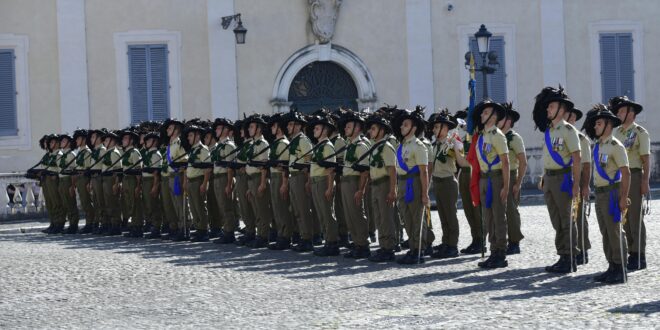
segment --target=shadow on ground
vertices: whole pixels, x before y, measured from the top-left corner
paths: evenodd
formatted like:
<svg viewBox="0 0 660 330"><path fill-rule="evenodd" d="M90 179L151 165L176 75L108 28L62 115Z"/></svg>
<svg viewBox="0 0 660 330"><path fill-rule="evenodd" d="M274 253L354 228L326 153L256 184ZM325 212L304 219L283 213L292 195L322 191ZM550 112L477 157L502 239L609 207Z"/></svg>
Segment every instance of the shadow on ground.
<svg viewBox="0 0 660 330"><path fill-rule="evenodd" d="M395 263L377 264L364 260L348 260L341 257L320 258L308 253L301 254L290 251L271 251L267 249L252 249L232 245L219 245L211 243L171 242L167 241L84 235L54 235L31 234L27 235L0 235L0 241L26 241L32 244L58 243L68 249L91 249L109 251L121 254L138 254L145 259L161 259L165 262L180 266L201 266L210 268L278 275L293 279L319 279L377 272L387 269L406 269ZM464 256L454 259L436 260L428 258L426 264L407 266L415 270L415 274L343 288L345 290L357 287L376 289L399 287L445 281L452 281L467 284L459 287L427 292L426 297L454 296L501 291L516 292L503 296L491 297L492 300L516 300L549 296L568 295L599 287L591 280L592 274L565 276L558 276L545 273L542 267L493 271L483 271L476 267L477 256ZM660 311L660 301L644 305L626 306L611 310L612 313L631 313L635 312L654 313ZM452 270L443 267L469 262L473 268L465 270ZM436 272L426 272L420 274L419 270L432 269Z"/></svg>

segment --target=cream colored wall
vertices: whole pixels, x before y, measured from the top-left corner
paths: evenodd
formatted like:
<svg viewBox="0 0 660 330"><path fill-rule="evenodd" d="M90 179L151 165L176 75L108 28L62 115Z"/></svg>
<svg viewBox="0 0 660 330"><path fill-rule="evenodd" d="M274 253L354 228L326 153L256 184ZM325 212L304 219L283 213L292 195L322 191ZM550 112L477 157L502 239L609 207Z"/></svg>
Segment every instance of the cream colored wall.
<svg viewBox="0 0 660 330"><path fill-rule="evenodd" d="M536 146L532 139L538 132L534 133L531 118L531 110L533 106L533 97L543 88L541 53L539 14L540 8L537 0L501 0L497 1L464 0L453 2L455 8L451 11L447 11L447 2L432 1L432 33L434 67L435 101L437 107L448 107L452 113L460 109L461 104L467 104L467 100L461 100L461 89L468 87L460 84L461 75L469 75L468 71L464 67L463 54L459 54L459 44L468 41L459 39L456 28L461 25L480 24L515 24L515 51L516 63L506 63L507 71L515 64L517 75L517 100L518 110L521 114L520 122L515 129L520 132L529 146ZM511 96L511 91L507 90L507 95Z"/></svg>
<svg viewBox="0 0 660 330"><path fill-rule="evenodd" d="M241 12L248 32L246 44L237 46L239 107L242 112L249 114L255 112L271 112L272 108L269 103L277 74L284 62L296 51L314 42L309 22L308 2L304 0L242 0L236 2L236 12ZM359 1L344 1L340 10L333 43L344 47L353 52L365 62L375 81L378 103L407 103L407 68L405 18L404 2L399 0L363 0Z"/></svg>
<svg viewBox="0 0 660 330"><path fill-rule="evenodd" d="M206 0L115 0L111 1L99 0L90 0L86 2L89 86L91 114L90 118L92 126L97 127L118 128L118 108L115 54L113 33L140 30L158 30L179 31L181 35L181 85L183 112L185 118L199 117L204 118L211 118L208 36L207 25Z"/></svg>
<svg viewBox="0 0 660 330"><path fill-rule="evenodd" d="M592 83L596 84L596 88L600 88L600 80L591 82L591 56L589 28L589 24L601 21L627 21L638 22L643 25L643 53L644 86L635 86L636 93L643 88L645 92L645 120L640 123L652 132L660 130L660 123L657 119L658 115L652 102L660 89L660 61L660 47L657 34L660 29L660 21L658 17L660 13L660 3L656 0L600 0L597 7L581 1L565 1L564 11L566 26L567 69L568 91L578 107L587 110L592 106ZM651 135L652 141L659 140Z"/></svg>
<svg viewBox="0 0 660 330"><path fill-rule="evenodd" d="M28 67L29 73L29 81L30 127L32 139L32 149L28 151L23 151L7 149L0 150L0 172L23 171L38 161L42 153L38 145L39 138L47 133L60 132L60 122L57 33L57 21L55 1L26 0L2 0L0 4L0 34L7 34L26 35L29 39Z"/></svg>

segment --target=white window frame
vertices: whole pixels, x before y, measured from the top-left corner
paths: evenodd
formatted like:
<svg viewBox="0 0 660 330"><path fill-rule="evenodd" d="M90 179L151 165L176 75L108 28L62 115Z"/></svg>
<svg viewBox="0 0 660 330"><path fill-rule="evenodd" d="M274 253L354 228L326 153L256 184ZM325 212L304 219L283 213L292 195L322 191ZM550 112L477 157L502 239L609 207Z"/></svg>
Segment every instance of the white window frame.
<svg viewBox="0 0 660 330"><path fill-rule="evenodd" d="M597 21L599 22L590 23L588 28L589 30L591 54L591 65L592 99L593 104L601 103L602 99L601 65L600 50L600 33L631 33L633 40L633 59L634 77L635 101L643 105L645 104L645 84L643 54L643 26L641 22L629 21ZM643 112L637 117L637 121L645 122L645 113Z"/></svg>
<svg viewBox="0 0 660 330"><path fill-rule="evenodd" d="M114 34L114 44L117 68L116 73L117 77L118 105L118 127L127 127L131 122L129 80L128 58L127 54L129 45L163 44L167 44L169 54L168 54L169 104L170 117L183 119L181 89L181 33L177 31L155 30L142 30L138 31L121 32Z"/></svg>
<svg viewBox="0 0 660 330"><path fill-rule="evenodd" d="M514 109L518 103L517 92L516 51L516 43L515 39L516 31L514 24L498 23L484 23L493 36L503 36L505 44L505 52L506 78L507 100L513 103ZM469 79L469 70L464 69L465 57L465 53L469 51L469 41L479 29L480 24L471 24L467 25L458 25L457 32L459 43L458 54L460 73L460 86L459 86L461 101L460 99L461 108L466 108L469 104L469 94L467 86ZM475 62L481 59L475 58ZM476 76L481 72L475 72Z"/></svg>
<svg viewBox="0 0 660 330"><path fill-rule="evenodd" d="M32 150L31 144L30 113L30 103L28 62L29 42L28 37L24 35L6 34L0 34L0 48L7 49L13 49L15 58L15 84L17 93L16 98L17 125L18 135L14 136L4 136L0 137L0 150Z"/></svg>

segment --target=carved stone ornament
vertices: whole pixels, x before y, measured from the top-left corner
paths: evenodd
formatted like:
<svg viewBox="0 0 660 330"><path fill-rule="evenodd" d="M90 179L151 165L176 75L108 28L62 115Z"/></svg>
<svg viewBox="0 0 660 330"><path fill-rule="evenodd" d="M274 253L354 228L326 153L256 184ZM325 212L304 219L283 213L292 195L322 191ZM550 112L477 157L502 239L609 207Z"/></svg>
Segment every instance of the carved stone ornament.
<svg viewBox="0 0 660 330"><path fill-rule="evenodd" d="M320 43L324 44L330 42L333 36L336 22L340 7L343 0L308 0L310 5L310 21L312 28L314 34Z"/></svg>

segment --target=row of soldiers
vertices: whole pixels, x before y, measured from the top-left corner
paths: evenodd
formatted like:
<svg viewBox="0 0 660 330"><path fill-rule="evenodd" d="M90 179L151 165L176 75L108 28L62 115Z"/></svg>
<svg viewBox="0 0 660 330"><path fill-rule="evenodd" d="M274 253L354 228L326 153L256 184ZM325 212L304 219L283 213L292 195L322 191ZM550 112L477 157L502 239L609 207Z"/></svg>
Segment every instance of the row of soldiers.
<svg viewBox="0 0 660 330"><path fill-rule="evenodd" d="M522 138L512 129L521 116L510 103L500 104L487 100L476 105L470 119L465 109L452 115L446 109L425 119L421 106L412 111L385 106L371 115L342 109L332 112L321 110L308 117L295 111L270 116L254 115L235 122L221 117L212 122L167 120L162 123L149 122L120 131L78 130L72 135L50 135L42 138L42 147L47 151L39 164L27 172L41 181L51 219L50 233L89 233L121 235L123 223L128 223L126 236L168 239L202 241L217 238L214 243L306 252L321 256L339 255L341 246L348 249L344 257L384 262L394 260L396 251L410 249L397 261L406 264L422 263L426 254L436 258L458 257L457 199L460 194L472 237L471 244L459 252L466 254L484 253L486 237L492 254L478 265L484 268L507 267L506 255L520 253L521 230L518 207L527 158ZM590 140L572 125L583 116L561 89L546 87L537 97L533 115L537 128L546 133L543 155L545 171L542 185L556 237L559 261L546 269L559 274L574 271L577 264L587 263L589 245L587 220L576 225L575 209L584 214L589 196L592 166ZM648 133L633 122L642 107L624 97L613 99L612 111L622 114L625 139L625 154L639 161L638 181L632 183L630 221L625 222L630 254L627 268L645 268L645 234L640 213L632 210L648 191ZM617 251L599 210L602 177L595 175L597 211L610 267L605 276L610 283L623 262L612 253ZM593 140L605 134L593 132L594 126L605 118L613 130L617 121L602 114L608 109L601 104L588 115L583 128ZM429 191L433 188L442 229L441 245L433 246L435 238L430 222ZM606 171L625 167L613 156L607 157L610 147L597 150ZM627 201L626 174L612 177L613 183L623 180L617 193ZM86 226L79 230L76 191L86 215ZM467 118L476 124L476 134L472 136L465 131ZM368 243L377 231L379 248L372 253ZM470 194L470 182L479 183L477 198ZM481 199L481 206L474 206L473 199ZM619 187L606 180L606 187ZM239 230L239 218L245 226Z"/></svg>

